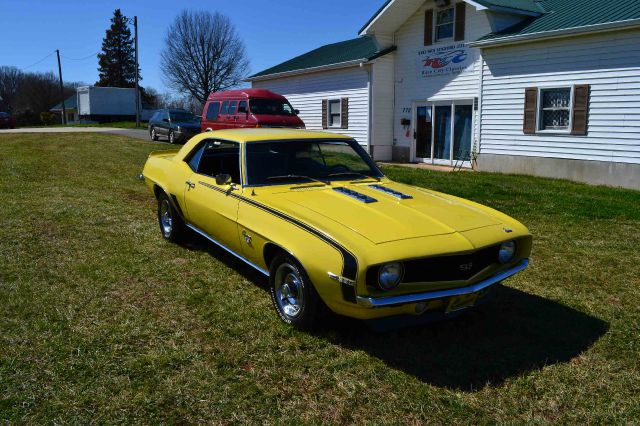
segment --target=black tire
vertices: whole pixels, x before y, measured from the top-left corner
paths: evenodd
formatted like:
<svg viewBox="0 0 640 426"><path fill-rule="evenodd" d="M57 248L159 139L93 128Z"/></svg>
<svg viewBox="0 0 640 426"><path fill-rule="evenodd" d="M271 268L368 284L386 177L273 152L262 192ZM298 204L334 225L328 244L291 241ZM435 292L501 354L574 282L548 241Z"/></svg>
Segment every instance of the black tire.
<svg viewBox="0 0 640 426"><path fill-rule="evenodd" d="M279 317L286 323L291 325L300 330L310 330L315 327L321 310L322 302L306 272L300 263L290 255L284 253L275 257L270 266L269 284L272 303ZM285 297L288 293L292 298ZM291 303L293 299L297 304Z"/></svg>
<svg viewBox="0 0 640 426"><path fill-rule="evenodd" d="M168 140L170 144L174 144L176 142L175 139L175 135L173 131L171 130L169 130L168 136Z"/></svg>
<svg viewBox="0 0 640 426"><path fill-rule="evenodd" d="M175 209L173 204L169 198L165 193L161 193L158 198L158 207L157 211L158 221L161 233L164 239L176 243L180 242L185 240L187 230L183 221L179 214Z"/></svg>
<svg viewBox="0 0 640 426"><path fill-rule="evenodd" d="M159 138L154 127L151 127L150 132L150 137L152 141L158 141Z"/></svg>

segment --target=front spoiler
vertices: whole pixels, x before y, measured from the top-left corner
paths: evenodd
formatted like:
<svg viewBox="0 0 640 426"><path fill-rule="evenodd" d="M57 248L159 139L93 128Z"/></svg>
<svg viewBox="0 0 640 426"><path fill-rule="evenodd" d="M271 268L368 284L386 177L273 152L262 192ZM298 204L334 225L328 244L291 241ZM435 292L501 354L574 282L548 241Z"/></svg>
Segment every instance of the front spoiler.
<svg viewBox="0 0 640 426"><path fill-rule="evenodd" d="M470 286L431 292L423 293L376 298L357 296L356 301L359 306L367 308L377 308L395 306L406 304L422 302L478 292L495 284L525 269L529 263L529 259L523 259L519 264L507 270L501 272L487 279Z"/></svg>

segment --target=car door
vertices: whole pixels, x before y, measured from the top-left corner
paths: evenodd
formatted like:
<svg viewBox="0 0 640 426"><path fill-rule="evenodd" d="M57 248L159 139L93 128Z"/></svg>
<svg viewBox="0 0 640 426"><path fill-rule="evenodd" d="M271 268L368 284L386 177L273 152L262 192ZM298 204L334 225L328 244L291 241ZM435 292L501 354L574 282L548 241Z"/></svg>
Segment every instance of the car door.
<svg viewBox="0 0 640 426"><path fill-rule="evenodd" d="M169 126L168 119L169 119L168 112L165 110L161 111L160 111L158 116L158 120L155 126L156 128L156 132L159 136L160 135L166 136L168 133L168 124Z"/></svg>
<svg viewBox="0 0 640 426"><path fill-rule="evenodd" d="M211 139L203 142L203 148L197 161L192 161L194 172L188 180L185 194L185 198L188 221L198 230L235 253L240 253L240 242L237 227L237 217L239 201L238 194L241 186L240 175L240 148L238 143ZM220 177L228 174L230 181L221 182Z"/></svg>
<svg viewBox="0 0 640 426"><path fill-rule="evenodd" d="M238 127L243 127L241 128L249 127L248 118L248 104L246 100L241 100L238 104L237 111L238 119L237 123Z"/></svg>

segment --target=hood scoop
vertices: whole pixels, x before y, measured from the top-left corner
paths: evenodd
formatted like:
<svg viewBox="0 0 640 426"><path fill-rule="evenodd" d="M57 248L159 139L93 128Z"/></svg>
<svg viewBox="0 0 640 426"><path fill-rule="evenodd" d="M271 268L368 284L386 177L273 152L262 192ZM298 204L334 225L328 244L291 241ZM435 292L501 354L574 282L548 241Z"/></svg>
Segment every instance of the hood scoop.
<svg viewBox="0 0 640 426"><path fill-rule="evenodd" d="M379 201L376 199L371 197L353 190L343 187L332 188L335 191L353 198L363 203L373 203Z"/></svg>
<svg viewBox="0 0 640 426"><path fill-rule="evenodd" d="M413 197L409 195L400 192L384 186L376 184L372 184L374 185L369 185L370 188L374 189L392 196L399 199L412 199Z"/></svg>

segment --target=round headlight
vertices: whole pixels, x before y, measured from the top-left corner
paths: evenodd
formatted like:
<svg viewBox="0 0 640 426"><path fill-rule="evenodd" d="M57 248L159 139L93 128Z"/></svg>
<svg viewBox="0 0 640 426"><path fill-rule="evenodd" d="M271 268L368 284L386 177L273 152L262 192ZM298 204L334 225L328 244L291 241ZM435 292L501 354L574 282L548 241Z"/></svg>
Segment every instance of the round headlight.
<svg viewBox="0 0 640 426"><path fill-rule="evenodd" d="M390 290L398 286L402 278L403 272L403 267L401 263L397 262L386 264L379 268L379 275L378 279L380 287L384 290Z"/></svg>
<svg viewBox="0 0 640 426"><path fill-rule="evenodd" d="M503 264L510 262L514 258L516 250L516 246L515 241L508 241L501 244L499 251L498 258L499 262Z"/></svg>

